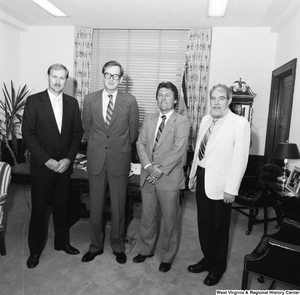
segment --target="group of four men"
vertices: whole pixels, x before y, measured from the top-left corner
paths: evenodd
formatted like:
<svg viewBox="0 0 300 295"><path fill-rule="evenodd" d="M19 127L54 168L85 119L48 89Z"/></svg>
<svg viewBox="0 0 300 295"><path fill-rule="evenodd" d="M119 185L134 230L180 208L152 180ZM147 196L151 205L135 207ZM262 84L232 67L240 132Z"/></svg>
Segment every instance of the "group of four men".
<svg viewBox="0 0 300 295"><path fill-rule="evenodd" d="M87 143L87 168L89 179L91 243L87 252L82 258L82 262L89 262L102 253L104 248L103 215L106 187L108 183L111 208L111 224L110 243L117 262L123 265L127 260L124 243L126 191L131 164L132 146L136 143L137 150L142 169L140 179L142 206L140 253L132 259L136 263L140 263L153 256L157 240L157 225L160 212L164 223L164 230L162 235L160 271L165 272L169 271L178 249L179 242L178 229L179 225L180 189L185 188L185 178L183 168L186 164L187 143L190 129L187 118L178 114L174 109L178 99L178 91L175 85L170 82L163 82L158 85L156 96L158 112L146 115L140 132L138 131L139 113L138 105L135 97L117 89L124 76L123 66L115 61L105 63L102 69L104 89L88 94L85 98L83 107L82 120L77 102L74 98L63 93L69 73L66 67L60 64L51 65L48 70L48 89L28 97L25 107L22 128L23 139L30 153L31 189L32 208L28 239L30 255L27 261L28 268L33 268L37 266L46 241L45 219L46 209L50 200L53 206L53 219L55 235L54 248L73 255L80 254L78 250L70 245L69 229L67 223L68 196L69 184L75 158L80 145L83 134L82 121ZM204 257L201 261L188 267L188 271L195 273L209 271L204 283L210 286L218 283L226 269L231 204L234 200L247 164L250 136L249 123L243 118L232 113L229 109L232 97L231 89L219 84L210 91L211 112L202 119L198 135L190 175L189 186L192 191L196 190L199 237Z"/></svg>

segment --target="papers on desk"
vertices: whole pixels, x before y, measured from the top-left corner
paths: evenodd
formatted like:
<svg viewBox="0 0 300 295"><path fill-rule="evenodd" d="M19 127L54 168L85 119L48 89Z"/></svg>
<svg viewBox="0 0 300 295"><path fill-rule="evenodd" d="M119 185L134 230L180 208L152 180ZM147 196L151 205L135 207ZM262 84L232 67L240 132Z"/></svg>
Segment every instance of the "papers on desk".
<svg viewBox="0 0 300 295"><path fill-rule="evenodd" d="M86 166L87 162L87 158L86 155L79 153L78 152L74 161L73 168L77 169L81 169L86 171L87 170Z"/></svg>
<svg viewBox="0 0 300 295"><path fill-rule="evenodd" d="M129 178L130 177L133 175L140 175L141 171L141 164L139 163L131 163L131 170L129 174Z"/></svg>

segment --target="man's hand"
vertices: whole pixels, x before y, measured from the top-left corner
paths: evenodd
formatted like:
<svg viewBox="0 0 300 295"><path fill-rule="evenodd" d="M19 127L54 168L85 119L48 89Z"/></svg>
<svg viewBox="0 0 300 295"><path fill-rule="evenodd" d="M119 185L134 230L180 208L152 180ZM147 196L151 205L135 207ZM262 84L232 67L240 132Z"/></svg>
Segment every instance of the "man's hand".
<svg viewBox="0 0 300 295"><path fill-rule="evenodd" d="M57 168L59 163L55 160L53 159L49 159L45 164L47 168L51 170L56 171Z"/></svg>
<svg viewBox="0 0 300 295"><path fill-rule="evenodd" d="M229 193L224 192L224 202L227 203L233 203L235 200L235 195L227 194Z"/></svg>
<svg viewBox="0 0 300 295"><path fill-rule="evenodd" d="M158 165L150 165L145 169L149 172L149 176L154 180L158 180L162 177L163 173L158 167L160 166Z"/></svg>
<svg viewBox="0 0 300 295"><path fill-rule="evenodd" d="M152 184L154 184L154 185L158 183L158 179L156 179L152 178L149 174L146 179L146 181L147 181Z"/></svg>
<svg viewBox="0 0 300 295"><path fill-rule="evenodd" d="M65 172L68 168L71 162L69 159L65 158L63 159L61 159L58 163L58 165L55 171L56 172L61 173Z"/></svg>

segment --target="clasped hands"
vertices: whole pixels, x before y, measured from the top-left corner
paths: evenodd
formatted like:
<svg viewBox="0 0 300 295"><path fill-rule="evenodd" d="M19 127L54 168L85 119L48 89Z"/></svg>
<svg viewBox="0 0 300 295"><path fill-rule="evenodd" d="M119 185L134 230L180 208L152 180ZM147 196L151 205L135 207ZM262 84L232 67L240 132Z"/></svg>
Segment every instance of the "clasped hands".
<svg viewBox="0 0 300 295"><path fill-rule="evenodd" d="M58 173L62 173L66 171L69 166L71 162L69 159L65 158L59 161L53 160L55 159L50 159L45 163L46 167Z"/></svg>
<svg viewBox="0 0 300 295"><path fill-rule="evenodd" d="M151 164L153 165L149 165L146 169L147 170L149 174L146 179L149 182L153 184L157 184L160 178L162 177L163 173L158 167L160 166L158 165L157 165Z"/></svg>

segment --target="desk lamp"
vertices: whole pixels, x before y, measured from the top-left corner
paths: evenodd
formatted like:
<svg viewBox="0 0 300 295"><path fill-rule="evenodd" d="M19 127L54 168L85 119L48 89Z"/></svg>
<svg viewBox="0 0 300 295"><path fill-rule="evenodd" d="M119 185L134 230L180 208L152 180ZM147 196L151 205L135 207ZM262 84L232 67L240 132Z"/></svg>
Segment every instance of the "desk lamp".
<svg viewBox="0 0 300 295"><path fill-rule="evenodd" d="M285 187L287 180L287 169L288 159L298 159L300 158L300 154L298 149L297 144L293 143L283 142L279 142L276 147L273 153L272 157L282 159L284 159L283 174L281 178L281 180L283 188Z"/></svg>

